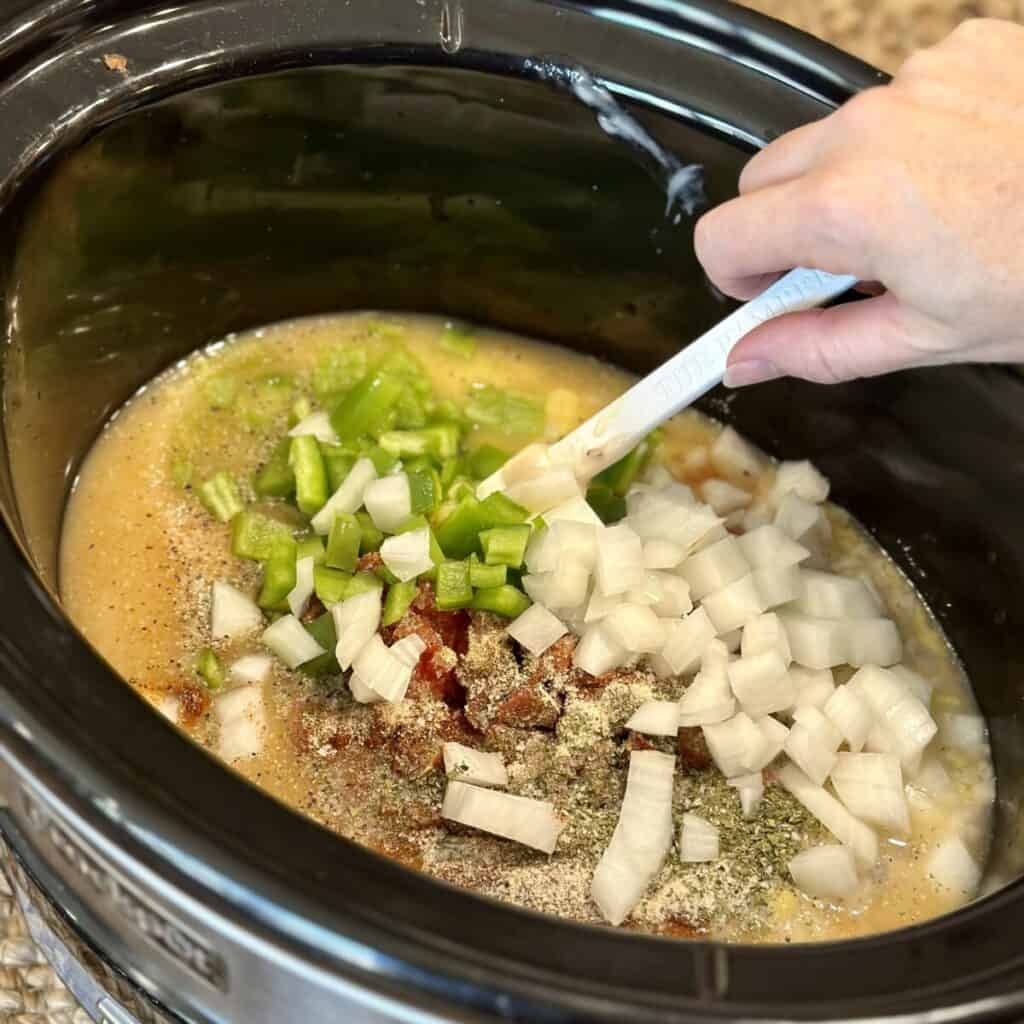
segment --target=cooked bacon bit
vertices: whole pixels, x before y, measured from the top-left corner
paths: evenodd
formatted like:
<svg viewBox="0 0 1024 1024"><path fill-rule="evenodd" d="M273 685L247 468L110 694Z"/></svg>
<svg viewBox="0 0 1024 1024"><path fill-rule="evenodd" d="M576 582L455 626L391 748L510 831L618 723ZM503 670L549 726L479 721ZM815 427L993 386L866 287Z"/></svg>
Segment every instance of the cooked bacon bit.
<svg viewBox="0 0 1024 1024"><path fill-rule="evenodd" d="M554 728L560 714L560 706L539 684L526 683L515 690L496 707L493 722L520 728Z"/></svg>
<svg viewBox="0 0 1024 1024"><path fill-rule="evenodd" d="M309 600L306 608L301 617L301 621L306 625L316 620L326 612L326 608L317 596L313 595Z"/></svg>
<svg viewBox="0 0 1024 1024"><path fill-rule="evenodd" d="M206 712L210 704L210 695L206 688L186 686L178 694L180 701L180 717L181 725L185 728L192 728Z"/></svg>
<svg viewBox="0 0 1024 1024"><path fill-rule="evenodd" d="M701 728L696 726L681 728L678 735L677 746L680 760L685 767L695 771L703 770L711 766L712 759Z"/></svg>
<svg viewBox="0 0 1024 1024"><path fill-rule="evenodd" d="M379 552L370 552L363 555L357 560L356 567L356 572L367 572L372 573L384 566L383 559Z"/></svg>

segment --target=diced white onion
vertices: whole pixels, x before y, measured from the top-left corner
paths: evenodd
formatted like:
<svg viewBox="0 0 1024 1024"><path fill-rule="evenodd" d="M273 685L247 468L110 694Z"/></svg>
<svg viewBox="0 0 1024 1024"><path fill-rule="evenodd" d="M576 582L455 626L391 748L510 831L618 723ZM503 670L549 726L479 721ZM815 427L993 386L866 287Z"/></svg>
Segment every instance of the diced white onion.
<svg viewBox="0 0 1024 1024"><path fill-rule="evenodd" d="M742 628L738 628L721 634L718 638L729 653L735 654L740 651L742 636Z"/></svg>
<svg viewBox="0 0 1024 1024"><path fill-rule="evenodd" d="M527 575L522 578L523 587L534 602L556 611L580 608L587 599L590 577L588 570L578 563L564 562L557 571Z"/></svg>
<svg viewBox="0 0 1024 1024"><path fill-rule="evenodd" d="M848 646L846 631L850 624L835 620L814 618L782 611L780 616L788 637L794 661L803 667L818 670L834 667L846 663Z"/></svg>
<svg viewBox="0 0 1024 1024"><path fill-rule="evenodd" d="M745 712L755 718L786 710L792 706L795 698L795 689L787 671L787 666L776 650L770 650L750 657L744 657L730 663L728 667L728 678L734 694Z"/></svg>
<svg viewBox="0 0 1024 1024"><path fill-rule="evenodd" d="M294 615L284 615L264 631L261 638L262 642L270 648L291 670L325 653L323 649Z"/></svg>
<svg viewBox="0 0 1024 1024"><path fill-rule="evenodd" d="M828 522L821 508L816 504L805 501L792 492L787 492L778 503L774 523L795 541L799 541L813 532L828 532Z"/></svg>
<svg viewBox="0 0 1024 1024"><path fill-rule="evenodd" d="M686 511L685 515L678 519L667 535L673 541L689 552L698 550L728 536L722 520L707 506L700 506Z"/></svg>
<svg viewBox="0 0 1024 1024"><path fill-rule="evenodd" d="M932 684L918 673L901 664L890 666L889 671L900 679L908 689L926 708L930 708L934 688Z"/></svg>
<svg viewBox="0 0 1024 1024"><path fill-rule="evenodd" d="M676 736L679 728L679 704L674 701L651 700L644 703L636 710L626 723L626 728L646 735L667 736Z"/></svg>
<svg viewBox="0 0 1024 1024"><path fill-rule="evenodd" d="M226 762L233 762L242 758L255 756L261 752L266 732L266 720L262 690L258 685L247 685L231 690L215 699L213 709L219 723L218 753Z"/></svg>
<svg viewBox="0 0 1024 1024"><path fill-rule="evenodd" d="M248 655L240 658L233 662L229 669L229 673L232 677L248 683L262 683L269 675L272 669L272 660L266 655Z"/></svg>
<svg viewBox="0 0 1024 1024"><path fill-rule="evenodd" d="M842 686L835 689L823 706L823 712L831 720L841 733L851 752L857 753L862 750L872 727L873 719L870 707L856 691L848 686Z"/></svg>
<svg viewBox="0 0 1024 1024"><path fill-rule="evenodd" d="M542 514L555 507L581 496L580 486L572 469L561 467L548 470L539 475L512 484L504 489L508 497L531 512Z"/></svg>
<svg viewBox="0 0 1024 1024"><path fill-rule="evenodd" d="M688 863L708 862L719 859L719 830L703 817L688 812L683 814L679 840L679 854L681 862Z"/></svg>
<svg viewBox="0 0 1024 1024"><path fill-rule="evenodd" d="M312 436L322 443L328 445L336 445L339 441L338 436L331 425L328 413L323 411L318 411L307 416L294 426L288 433L289 437Z"/></svg>
<svg viewBox="0 0 1024 1024"><path fill-rule="evenodd" d="M744 658L774 650L778 653L787 666L791 663L792 657L786 632L778 616L773 613L766 613L748 622L743 628L741 642L741 653Z"/></svg>
<svg viewBox="0 0 1024 1024"><path fill-rule="evenodd" d="M318 535L328 535L337 514L353 514L362 507L366 489L377 477L375 466L369 458L363 457L356 461L343 482L311 521L313 528Z"/></svg>
<svg viewBox="0 0 1024 1024"><path fill-rule="evenodd" d="M831 669L812 670L799 665L790 665L789 674L796 691L794 706L796 708L809 706L822 708L835 691L833 676Z"/></svg>
<svg viewBox="0 0 1024 1024"><path fill-rule="evenodd" d="M287 596L287 602L292 614L297 617L301 615L314 591L314 558L310 556L296 560L296 583Z"/></svg>
<svg viewBox="0 0 1024 1024"><path fill-rule="evenodd" d="M379 634L374 633L361 648L352 663L353 675L357 677L361 684L372 690L388 703L396 703L404 699L416 661L409 656L411 652L405 656L406 648L397 654L386 646ZM418 637L411 636L404 639L412 639L424 644Z"/></svg>
<svg viewBox="0 0 1024 1024"><path fill-rule="evenodd" d="M348 683L351 694L356 701L363 704L380 703L384 701L383 697L370 687L359 677L357 673L351 672L348 678Z"/></svg>
<svg viewBox="0 0 1024 1024"><path fill-rule="evenodd" d="M423 653L426 649L426 643L417 634L410 634L395 642L390 648L391 654L414 671Z"/></svg>
<svg viewBox="0 0 1024 1024"><path fill-rule="evenodd" d="M653 578L660 590L660 594L657 601L652 604L652 610L659 616L663 618L676 618L690 613L693 608L693 604L688 583L680 577L664 572L647 572L648 578Z"/></svg>
<svg viewBox="0 0 1024 1024"><path fill-rule="evenodd" d="M696 475L704 472L707 468L710 462L709 449L705 446L695 446L687 451L682 461L682 466L683 474L687 476Z"/></svg>
<svg viewBox="0 0 1024 1024"><path fill-rule="evenodd" d="M965 896L972 896L977 890L981 877L981 869L959 837L953 836L943 841L935 850L926 863L926 872L940 886Z"/></svg>
<svg viewBox="0 0 1024 1024"><path fill-rule="evenodd" d="M527 650L537 657L568 632L565 625L554 615L540 604L534 604L513 621L507 628L508 634Z"/></svg>
<svg viewBox="0 0 1024 1024"><path fill-rule="evenodd" d="M648 607L636 604L622 603L613 609L602 621L602 627L614 643L632 653L656 653L666 644L666 630L658 616Z"/></svg>
<svg viewBox="0 0 1024 1024"><path fill-rule="evenodd" d="M670 621L665 624L666 634L665 642L660 654L670 669L670 673L675 675L687 673L698 664L706 648L715 637L715 629L705 610L699 607L677 623Z"/></svg>
<svg viewBox="0 0 1024 1024"><path fill-rule="evenodd" d="M851 619L878 618L881 610L880 602L862 580L804 568L801 573L801 592L793 606L795 611L814 617L837 619Z"/></svg>
<svg viewBox="0 0 1024 1024"><path fill-rule="evenodd" d="M678 725L682 727L712 725L731 719L735 712L735 700L725 674L702 669L687 688L678 704Z"/></svg>
<svg viewBox="0 0 1024 1024"><path fill-rule="evenodd" d="M829 481L809 460L802 461L788 461L780 463L772 490L773 497L778 500L788 493L793 493L804 501L819 504L827 499L829 492Z"/></svg>
<svg viewBox="0 0 1024 1024"><path fill-rule="evenodd" d="M430 552L430 528L425 527L386 538L380 547L380 553L386 567L403 583L433 569L433 563Z"/></svg>
<svg viewBox="0 0 1024 1024"><path fill-rule="evenodd" d="M831 771L832 784L840 800L857 817L887 831L906 836L910 829L909 812L906 800L900 763L896 756L878 753L842 753L837 754L836 762Z"/></svg>
<svg viewBox="0 0 1024 1024"><path fill-rule="evenodd" d="M592 676L600 676L624 664L628 657L628 652L609 637L601 622L596 622L586 628L573 654L573 665Z"/></svg>
<svg viewBox="0 0 1024 1024"><path fill-rule="evenodd" d="M764 790L763 773L758 772L736 776L728 780L728 785L736 788L740 799L743 816L745 820L750 820L755 816L763 797Z"/></svg>
<svg viewBox="0 0 1024 1024"><path fill-rule="evenodd" d="M625 603L653 607L659 604L662 598L663 590L662 579L679 579L667 573L661 573L644 569L640 581L622 596ZM678 580L685 585L684 581Z"/></svg>
<svg viewBox="0 0 1024 1024"><path fill-rule="evenodd" d="M789 861L788 868L796 886L812 897L828 900L845 899L853 895L858 887L856 864L852 853L846 846L835 844L827 844L804 850Z"/></svg>
<svg viewBox="0 0 1024 1024"><path fill-rule="evenodd" d="M711 506L717 515L726 516L733 512L744 509L751 504L752 498L750 492L737 487L726 481L710 477L699 486L699 493L702 501Z"/></svg>
<svg viewBox="0 0 1024 1024"><path fill-rule="evenodd" d="M548 510L544 514L544 519L550 526L559 521L573 522L603 528L603 524L600 518L583 496L579 495Z"/></svg>
<svg viewBox="0 0 1024 1024"><path fill-rule="evenodd" d="M645 542L643 546L643 563L645 568L652 569L669 569L678 566L686 555L681 546L671 541L655 538Z"/></svg>
<svg viewBox="0 0 1024 1024"><path fill-rule="evenodd" d="M799 595L801 587L800 569L798 565L771 567L757 569L751 574L765 609L774 608L791 602Z"/></svg>
<svg viewBox="0 0 1024 1024"><path fill-rule="evenodd" d="M898 663L902 657L902 644L899 632L894 622L885 618L851 620L845 623L846 635L846 661L851 665L857 667L868 665L890 666Z"/></svg>
<svg viewBox="0 0 1024 1024"><path fill-rule="evenodd" d="M505 786L508 782L508 777L502 754L477 750L455 742L444 742L443 747L443 756L445 772L448 778L474 785L487 786Z"/></svg>
<svg viewBox="0 0 1024 1024"><path fill-rule="evenodd" d="M742 523L742 532L749 532L772 522L774 517L772 508L763 499L758 499L743 512Z"/></svg>
<svg viewBox="0 0 1024 1024"><path fill-rule="evenodd" d="M608 613L622 601L622 595L605 596L601 594L596 585L591 592L584 616L584 622L588 624L602 620Z"/></svg>
<svg viewBox="0 0 1024 1024"><path fill-rule="evenodd" d="M751 575L747 575L723 588L705 597L701 603L719 635L741 627L765 611L764 605Z"/></svg>
<svg viewBox="0 0 1024 1024"><path fill-rule="evenodd" d="M678 573L689 585L693 599L699 600L710 594L747 575L750 571L749 563L743 554L736 539L730 536L717 542L688 558L679 568Z"/></svg>
<svg viewBox="0 0 1024 1024"><path fill-rule="evenodd" d="M849 685L865 698L877 721L884 729L894 745L894 751L905 764L922 753L937 731L937 726L925 706L913 696L898 677L877 666L869 666L860 669L851 679Z"/></svg>
<svg viewBox="0 0 1024 1024"><path fill-rule="evenodd" d="M731 690L728 685L728 677L727 670L731 659L729 650L721 639L714 639L707 644L701 656L700 665L700 674L710 676L720 681L722 685L726 688L725 692L731 695Z"/></svg>
<svg viewBox="0 0 1024 1024"><path fill-rule="evenodd" d="M620 924L638 903L650 882L661 868L672 841L672 798L675 764L675 757L654 751L635 751L631 753L626 789L615 831L599 862L592 881L591 895L606 920L615 925Z"/></svg>
<svg viewBox="0 0 1024 1024"><path fill-rule="evenodd" d="M212 585L211 610L211 635L213 639L226 639L245 635L263 626L263 616L259 608L249 597L227 582L217 581Z"/></svg>
<svg viewBox="0 0 1024 1024"><path fill-rule="evenodd" d="M380 625L381 605L381 590L373 589L355 595L335 605L331 610L337 638L336 657L342 670L347 670L363 647L377 631Z"/></svg>
<svg viewBox="0 0 1024 1024"><path fill-rule="evenodd" d="M703 725L702 730L710 752L717 767L727 778L760 770L765 748L765 738L757 723L744 713L740 712L724 722Z"/></svg>
<svg viewBox="0 0 1024 1024"><path fill-rule="evenodd" d="M367 510L375 526L385 533L394 534L411 515L411 498L409 480L405 473L396 473L375 480L366 488L363 499Z"/></svg>
<svg viewBox="0 0 1024 1024"><path fill-rule="evenodd" d="M878 840L873 830L854 816L834 797L822 787L815 784L795 765L790 763L779 769L777 775L778 782L788 791L843 844L851 849L858 862L869 867L874 865L878 858Z"/></svg>
<svg viewBox="0 0 1024 1024"><path fill-rule="evenodd" d="M709 453L712 464L717 472L729 478L750 482L759 476L765 465L765 460L759 451L730 426L726 426L710 447Z"/></svg>
<svg viewBox="0 0 1024 1024"><path fill-rule="evenodd" d="M606 596L624 593L641 581L643 573L641 540L628 525L620 523L601 532L599 537L596 564L596 582L601 593Z"/></svg>
<svg viewBox="0 0 1024 1024"><path fill-rule="evenodd" d="M793 540L778 527L772 524L767 524L738 537L738 543L749 564L754 568L777 568L795 565L811 556L809 550Z"/></svg>
<svg viewBox="0 0 1024 1024"><path fill-rule="evenodd" d="M794 723L787 738L784 748L785 752L814 784L822 786L836 763L836 752L841 742L841 735L834 725L817 708L805 707L794 713Z"/></svg>
<svg viewBox="0 0 1024 1024"><path fill-rule="evenodd" d="M441 812L443 818L503 837L549 854L554 851L558 837L566 826L557 816L553 805L549 802L513 795L452 780L448 782Z"/></svg>

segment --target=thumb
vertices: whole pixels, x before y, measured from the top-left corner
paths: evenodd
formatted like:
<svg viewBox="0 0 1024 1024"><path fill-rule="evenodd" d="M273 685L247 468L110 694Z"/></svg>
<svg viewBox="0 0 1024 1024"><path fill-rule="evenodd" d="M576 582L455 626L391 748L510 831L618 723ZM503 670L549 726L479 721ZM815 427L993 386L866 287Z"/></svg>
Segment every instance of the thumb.
<svg viewBox="0 0 1024 1024"><path fill-rule="evenodd" d="M730 387L738 387L784 376L792 376L819 383L835 383L899 370L922 362L920 347L911 341L928 329L924 324L910 324L908 312L890 292L881 296L824 309L815 309L782 316L762 324L739 342L730 353L724 383Z"/></svg>

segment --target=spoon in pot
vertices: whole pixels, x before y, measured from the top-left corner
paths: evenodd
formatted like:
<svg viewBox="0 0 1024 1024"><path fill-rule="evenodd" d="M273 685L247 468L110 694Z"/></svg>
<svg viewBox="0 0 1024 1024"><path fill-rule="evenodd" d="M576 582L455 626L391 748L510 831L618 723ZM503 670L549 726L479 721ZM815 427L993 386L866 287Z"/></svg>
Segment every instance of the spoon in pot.
<svg viewBox="0 0 1024 1024"><path fill-rule="evenodd" d="M742 338L760 324L784 314L806 310L822 304L849 290L856 282L856 277L835 275L811 269L798 268L787 273L758 296L743 305L550 448L548 455L551 465L570 466L581 481L588 480L623 457L649 433L722 381L729 353ZM482 483L478 492L481 496L506 487L501 469Z"/></svg>

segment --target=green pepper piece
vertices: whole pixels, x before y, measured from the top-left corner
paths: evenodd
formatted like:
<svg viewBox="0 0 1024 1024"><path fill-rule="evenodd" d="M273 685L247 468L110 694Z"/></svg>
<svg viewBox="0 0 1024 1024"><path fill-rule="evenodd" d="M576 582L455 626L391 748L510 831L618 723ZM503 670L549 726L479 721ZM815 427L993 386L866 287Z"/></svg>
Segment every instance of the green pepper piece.
<svg viewBox="0 0 1024 1024"><path fill-rule="evenodd" d="M362 554L378 551L384 539L384 534L374 524L368 513L364 512L357 512L356 517L361 532L360 551Z"/></svg>
<svg viewBox="0 0 1024 1024"><path fill-rule="evenodd" d="M418 586L415 580L397 582L389 587L385 599L381 621L384 626L391 625L400 621L405 615L416 596L418 591Z"/></svg>
<svg viewBox="0 0 1024 1024"><path fill-rule="evenodd" d="M297 539L296 562L301 561L303 558L312 557L316 566L324 563L326 555L323 540L318 536L312 536L307 536Z"/></svg>
<svg viewBox="0 0 1024 1024"><path fill-rule="evenodd" d="M439 506L441 494L441 483L437 471L432 468L423 469L407 470L412 514L431 513Z"/></svg>
<svg viewBox="0 0 1024 1024"><path fill-rule="evenodd" d="M468 463L471 475L478 480L484 480L503 467L510 457L509 453L493 445L483 445L469 454Z"/></svg>
<svg viewBox="0 0 1024 1024"><path fill-rule="evenodd" d="M299 666L299 671L308 676L321 677L340 674L341 670L334 653L337 643L337 637L332 615L328 612L307 624L304 627L325 651L325 653Z"/></svg>
<svg viewBox="0 0 1024 1024"><path fill-rule="evenodd" d="M313 375L313 391L321 402L343 394L348 391L366 376L368 365L367 351L363 348L355 347L339 346L328 350L321 355Z"/></svg>
<svg viewBox="0 0 1024 1024"><path fill-rule="evenodd" d="M439 462L457 455L460 433L459 427L453 423L439 423L419 430L397 430L385 432L380 438L380 445L391 454L404 459L419 456L429 456Z"/></svg>
<svg viewBox="0 0 1024 1024"><path fill-rule="evenodd" d="M522 524L527 520L529 513L527 509L513 501L501 492L495 492L481 502L481 515L485 523L485 529L497 526Z"/></svg>
<svg viewBox="0 0 1024 1024"><path fill-rule="evenodd" d="M467 327L456 324L446 324L439 340L439 346L441 350L459 359L469 360L476 354L477 342L472 330Z"/></svg>
<svg viewBox="0 0 1024 1024"><path fill-rule="evenodd" d="M466 414L472 423L499 428L507 434L538 435L544 426L544 413L541 405L529 396L512 391L507 391L488 385L478 385L473 388L465 409Z"/></svg>
<svg viewBox="0 0 1024 1024"><path fill-rule="evenodd" d="M290 528L282 522L250 510L244 510L234 517L232 524L232 552L235 557L264 561L270 558L276 550L282 547L294 546Z"/></svg>
<svg viewBox="0 0 1024 1024"><path fill-rule="evenodd" d="M337 514L332 524L328 537L326 553L326 565L349 572L354 572L359 555L362 532L359 522L353 514Z"/></svg>
<svg viewBox="0 0 1024 1024"><path fill-rule="evenodd" d="M399 460L376 443L364 440L360 445L360 454L368 458L372 461L379 476L388 475L398 464Z"/></svg>
<svg viewBox="0 0 1024 1024"><path fill-rule="evenodd" d="M295 477L289 461L291 438L285 438L275 448L267 462L256 475L253 481L253 487L256 494L261 497L270 497L289 498L295 493Z"/></svg>
<svg viewBox="0 0 1024 1024"><path fill-rule="evenodd" d="M478 534L487 526L480 511L481 503L471 495L463 498L453 510L436 529L437 541L446 555L453 558L465 558L478 549Z"/></svg>
<svg viewBox="0 0 1024 1024"><path fill-rule="evenodd" d="M223 665L216 653L211 648L204 648L198 655L196 666L196 670L211 691L219 691L225 684L227 675Z"/></svg>
<svg viewBox="0 0 1024 1024"><path fill-rule="evenodd" d="M384 428L396 403L402 395L404 385L400 377L378 372L366 376L334 406L330 414L330 423L341 440L354 440L362 436L376 436Z"/></svg>
<svg viewBox="0 0 1024 1024"><path fill-rule="evenodd" d="M227 473L222 471L200 485L197 490L201 502L212 515L221 522L228 522L244 508L236 483Z"/></svg>
<svg viewBox="0 0 1024 1024"><path fill-rule="evenodd" d="M363 592L371 590L379 590L383 589L383 582L379 577L371 573L365 572L361 572L354 575L349 582L347 591L346 598L351 597Z"/></svg>
<svg viewBox="0 0 1024 1024"><path fill-rule="evenodd" d="M296 557L297 545L292 540L289 545L280 545L264 563L264 572L261 590L257 600L258 605L264 609L274 609L282 607L288 595L296 583Z"/></svg>
<svg viewBox="0 0 1024 1024"><path fill-rule="evenodd" d="M531 526L524 524L518 525L497 527L480 532L480 541L484 554L484 560L487 565L503 565L514 568L522 566L531 531Z"/></svg>
<svg viewBox="0 0 1024 1024"><path fill-rule="evenodd" d="M292 438L290 449L289 462L295 475L296 485L296 502L300 510L307 516L314 516L323 506L329 497L327 472L317 439L309 434Z"/></svg>
<svg viewBox="0 0 1024 1024"><path fill-rule="evenodd" d="M468 560L444 560L437 568L437 576L435 598L438 609L447 610L469 607L473 599L473 591L470 581L470 569Z"/></svg>
<svg viewBox="0 0 1024 1024"><path fill-rule="evenodd" d="M504 585L507 579L508 567L503 564L488 565L481 562L475 552L470 558L470 582L474 589L485 588L485 589L494 588Z"/></svg>
<svg viewBox="0 0 1024 1024"><path fill-rule="evenodd" d="M342 484L354 465L358 455L339 446L321 445L321 452L327 472L329 493L333 494Z"/></svg>
<svg viewBox="0 0 1024 1024"><path fill-rule="evenodd" d="M318 564L314 569L314 590L318 599L328 608L348 598L348 589L353 577L350 573Z"/></svg>
<svg viewBox="0 0 1024 1024"><path fill-rule="evenodd" d="M440 466L439 475L443 489L447 491L456 479L467 476L470 471L468 461L465 457L457 456L452 458L445 459Z"/></svg>
<svg viewBox="0 0 1024 1024"><path fill-rule="evenodd" d="M522 614L531 604L530 599L521 591L511 585L506 585L494 588L477 590L470 606L475 610L491 612L509 618L515 618Z"/></svg>
<svg viewBox="0 0 1024 1024"><path fill-rule="evenodd" d="M290 425L294 426L312 414L313 408L311 401L308 397L302 396L293 403L289 419Z"/></svg>
<svg viewBox="0 0 1024 1024"><path fill-rule="evenodd" d="M592 483L587 492L587 501L604 523L609 524L619 521L627 514L625 499L605 485Z"/></svg>

